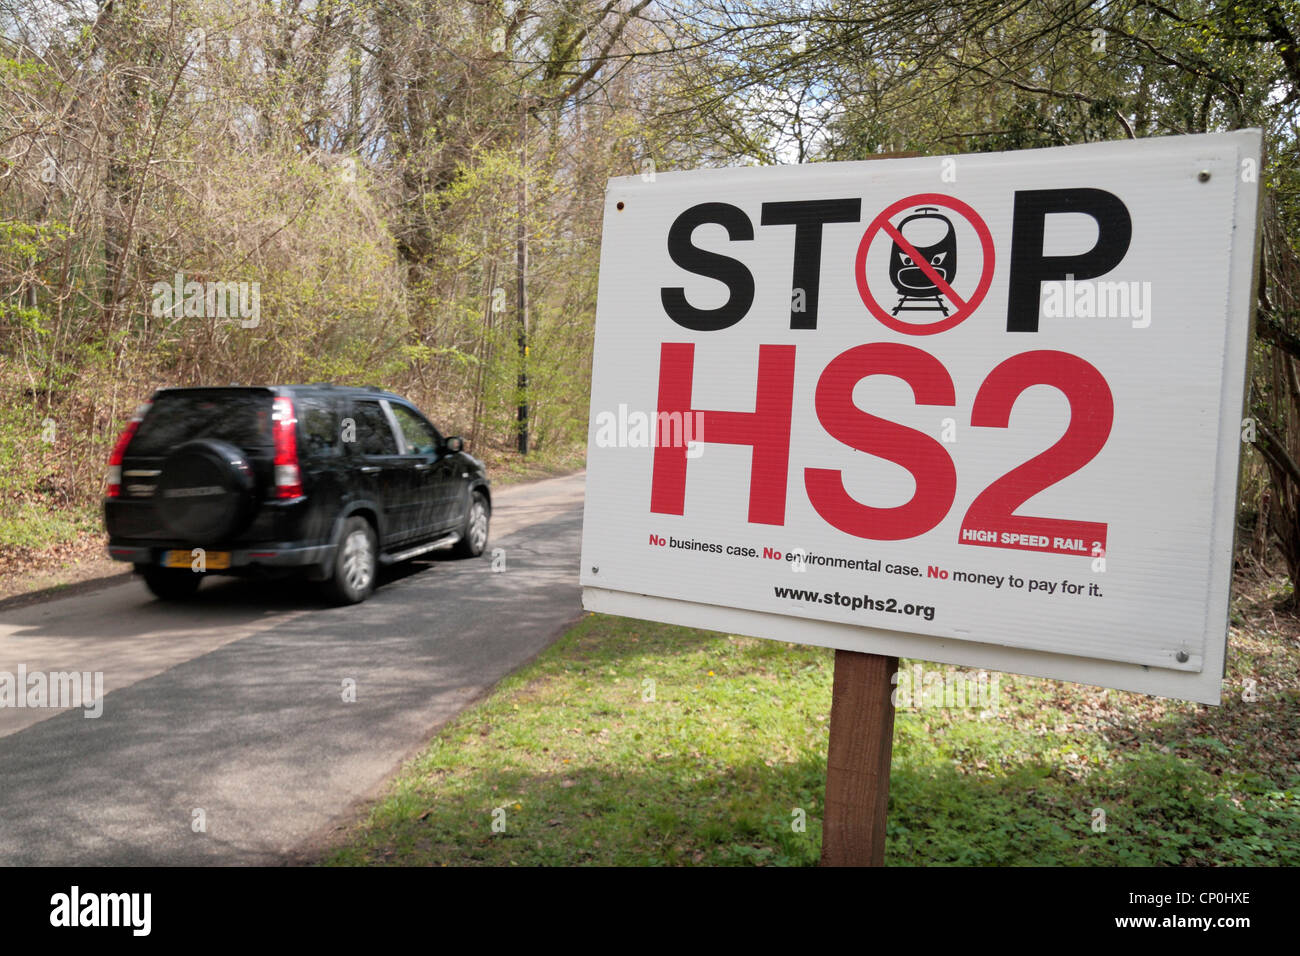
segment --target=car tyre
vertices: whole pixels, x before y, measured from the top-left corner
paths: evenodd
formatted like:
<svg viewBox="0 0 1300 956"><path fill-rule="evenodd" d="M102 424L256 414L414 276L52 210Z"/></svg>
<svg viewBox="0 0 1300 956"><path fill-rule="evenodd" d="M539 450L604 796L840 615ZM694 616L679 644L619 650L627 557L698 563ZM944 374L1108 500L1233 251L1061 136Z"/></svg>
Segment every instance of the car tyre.
<svg viewBox="0 0 1300 956"><path fill-rule="evenodd" d="M153 566L141 566L140 570L146 586L159 599L165 601L182 601L190 598L195 594L201 583L203 575L188 569L168 568Z"/></svg>
<svg viewBox="0 0 1300 956"><path fill-rule="evenodd" d="M331 575L324 583L326 596L333 603L344 605L361 603L373 593L377 571L377 540L374 530L368 521L360 517L350 517L345 523L335 557Z"/></svg>
<svg viewBox="0 0 1300 956"><path fill-rule="evenodd" d="M461 533L461 538L455 547L454 553L461 557L477 557L482 554L486 546L488 539L491 508L485 495L479 491L473 491L470 504Z"/></svg>

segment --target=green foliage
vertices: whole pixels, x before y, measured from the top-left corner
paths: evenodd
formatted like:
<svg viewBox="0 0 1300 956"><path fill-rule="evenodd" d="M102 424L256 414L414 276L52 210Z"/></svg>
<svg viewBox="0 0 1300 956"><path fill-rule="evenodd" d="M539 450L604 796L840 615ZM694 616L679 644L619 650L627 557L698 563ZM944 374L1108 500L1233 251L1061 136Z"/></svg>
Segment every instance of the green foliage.
<svg viewBox="0 0 1300 956"><path fill-rule="evenodd" d="M184 0L165 18L151 17L138 4L112 5L90 25L73 24L46 49L0 37L0 394L26 416L52 414L67 425L69 442L63 463L81 508L91 508L100 483L91 480L130 406L159 386L296 380L383 384L418 401L445 430L467 436L480 456L504 461L515 444L516 406L528 401L533 448L550 461L571 460L584 443L600 225L606 179L631 169L629 156L649 137L639 101L661 81L638 64L621 64L618 84L604 61L622 51L608 44L637 26L618 5L566 4L539 10L509 35L510 50L490 50L497 19L476 3L376 5L343 0L296 13L272 6L235 13L203 0ZM162 295L179 274L183 283L250 283L257 289L257 321L168 312ZM516 292L516 230L521 225L528 252L528 392L519 393L521 308ZM18 458L24 488L42 488L35 460ZM579 96L604 85L601 97Z"/></svg>
<svg viewBox="0 0 1300 956"><path fill-rule="evenodd" d="M61 453L66 452L66 440L60 448L56 421L28 407L0 403L0 548L42 548L50 544L69 541L93 528L98 515L72 501L70 482L60 465ZM48 429L46 421L53 422L53 433ZM59 505L50 507L51 499Z"/></svg>

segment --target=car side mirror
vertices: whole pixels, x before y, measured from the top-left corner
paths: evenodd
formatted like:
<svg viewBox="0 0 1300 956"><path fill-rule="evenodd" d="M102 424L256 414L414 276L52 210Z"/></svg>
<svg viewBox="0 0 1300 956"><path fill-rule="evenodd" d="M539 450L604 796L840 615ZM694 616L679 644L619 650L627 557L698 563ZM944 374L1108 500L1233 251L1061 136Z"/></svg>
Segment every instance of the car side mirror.
<svg viewBox="0 0 1300 956"><path fill-rule="evenodd" d="M464 442L459 436L451 436L444 439L444 448L447 453L457 453L462 451L464 447Z"/></svg>

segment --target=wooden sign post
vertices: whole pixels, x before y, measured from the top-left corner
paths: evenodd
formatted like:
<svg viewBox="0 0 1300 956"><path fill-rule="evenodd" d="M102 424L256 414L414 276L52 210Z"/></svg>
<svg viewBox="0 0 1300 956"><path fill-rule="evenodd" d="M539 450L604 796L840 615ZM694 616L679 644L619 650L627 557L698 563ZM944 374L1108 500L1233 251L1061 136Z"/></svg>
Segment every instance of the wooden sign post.
<svg viewBox="0 0 1300 956"><path fill-rule="evenodd" d="M836 650L823 823L822 866L883 866L894 717L892 676L898 671L898 658L844 650Z"/></svg>
<svg viewBox="0 0 1300 956"><path fill-rule="evenodd" d="M898 658L837 649L835 663L823 820L822 866L883 866L888 805L894 714L892 676L898 672ZM910 151L866 157L870 159L911 158L919 155Z"/></svg>

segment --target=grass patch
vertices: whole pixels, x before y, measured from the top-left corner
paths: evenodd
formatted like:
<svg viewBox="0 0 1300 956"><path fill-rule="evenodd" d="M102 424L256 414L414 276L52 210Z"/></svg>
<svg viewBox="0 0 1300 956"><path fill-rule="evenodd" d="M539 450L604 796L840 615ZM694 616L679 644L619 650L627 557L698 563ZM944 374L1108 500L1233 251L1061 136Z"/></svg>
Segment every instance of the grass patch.
<svg viewBox="0 0 1300 956"><path fill-rule="evenodd" d="M591 614L531 665L505 681L490 698L459 716L401 771L384 796L324 859L327 864L472 865L812 865L818 861L833 652ZM1237 617L1252 626L1234 629L1225 706L1215 708L1002 674L996 715L956 709L899 710L896 724L886 861L892 865L1024 865L1299 864L1300 860L1300 685L1295 622L1282 632L1265 628L1268 614L1244 610ZM1252 703L1239 699L1245 679L1255 680ZM794 828L796 808L806 813L806 830Z"/></svg>
<svg viewBox="0 0 1300 956"><path fill-rule="evenodd" d="M819 852L813 824L803 834L792 833L790 793L814 816L826 764L816 745L829 704L830 657L824 651L687 631L625 619L589 616L530 667L506 680L490 699L460 716L401 775L348 845L330 856L333 863L561 864L812 863ZM505 832L493 833L494 810L504 810Z"/></svg>
<svg viewBox="0 0 1300 956"><path fill-rule="evenodd" d="M19 499L6 502L4 515L0 519L0 548L41 549L70 542L82 534L100 531L98 514L88 508L67 506L54 511L48 503Z"/></svg>

